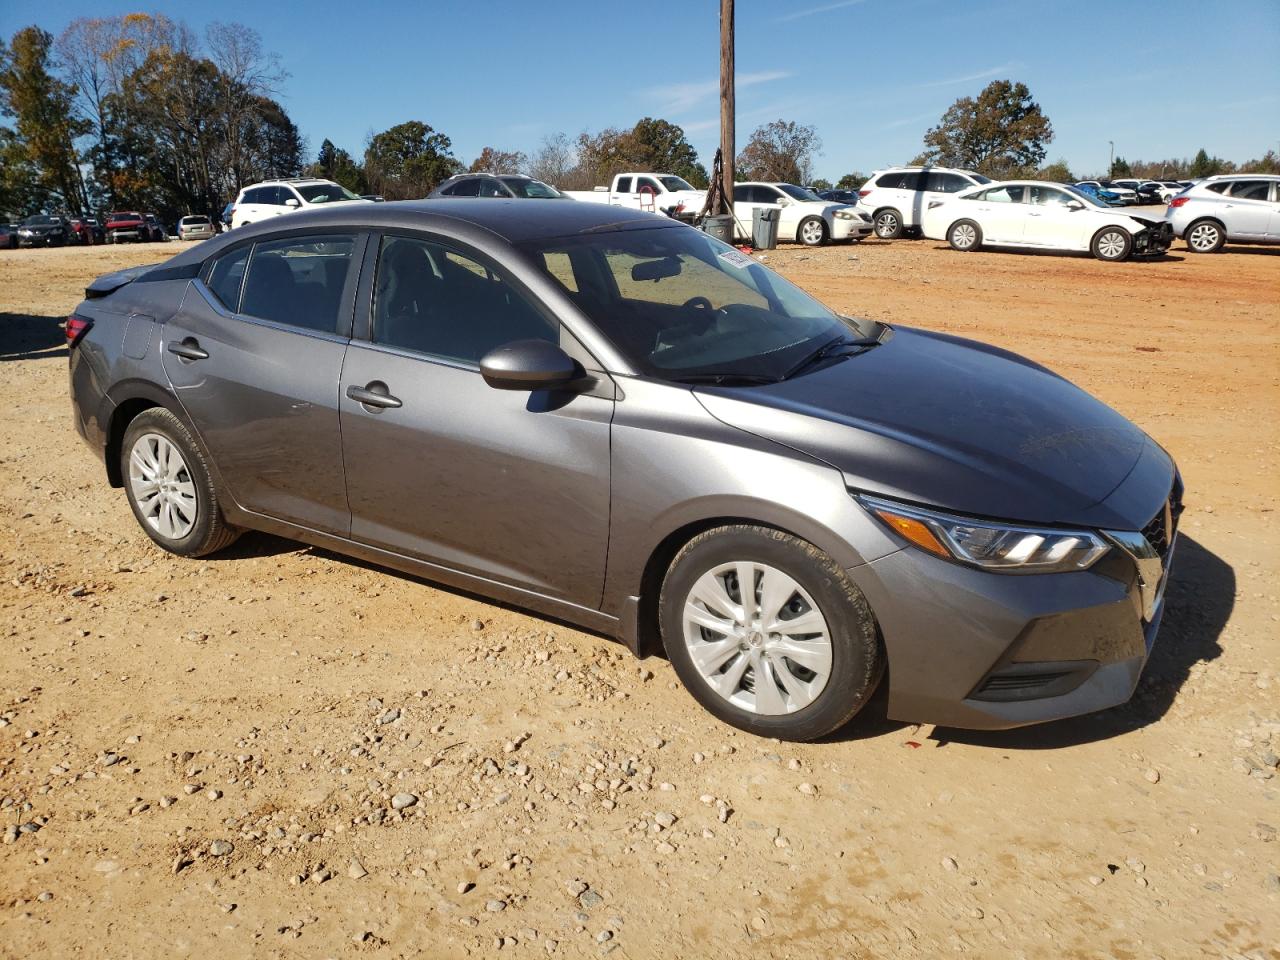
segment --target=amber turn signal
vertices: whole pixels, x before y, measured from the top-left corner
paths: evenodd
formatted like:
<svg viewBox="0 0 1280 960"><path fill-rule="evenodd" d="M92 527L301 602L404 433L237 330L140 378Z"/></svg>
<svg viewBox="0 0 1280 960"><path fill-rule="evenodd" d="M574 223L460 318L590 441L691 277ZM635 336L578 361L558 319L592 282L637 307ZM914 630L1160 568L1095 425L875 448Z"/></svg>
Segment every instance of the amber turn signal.
<svg viewBox="0 0 1280 960"><path fill-rule="evenodd" d="M874 512L888 525L906 539L917 546L941 557L950 557L949 551L944 547L926 524L919 520L877 508Z"/></svg>

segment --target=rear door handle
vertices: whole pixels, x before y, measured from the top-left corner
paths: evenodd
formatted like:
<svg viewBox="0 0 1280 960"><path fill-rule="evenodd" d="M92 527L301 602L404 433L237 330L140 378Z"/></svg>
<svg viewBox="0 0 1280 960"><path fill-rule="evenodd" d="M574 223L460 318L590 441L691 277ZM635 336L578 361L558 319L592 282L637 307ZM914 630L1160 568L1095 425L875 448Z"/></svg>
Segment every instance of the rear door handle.
<svg viewBox="0 0 1280 960"><path fill-rule="evenodd" d="M167 345L169 351L188 363L209 358L209 353L200 347L198 341L193 337L186 337L181 341L171 342Z"/></svg>
<svg viewBox="0 0 1280 960"><path fill-rule="evenodd" d="M402 406L402 401L389 393L389 389L385 383L375 380L362 387L352 385L348 387L346 393L349 398L362 404L367 408L398 408Z"/></svg>

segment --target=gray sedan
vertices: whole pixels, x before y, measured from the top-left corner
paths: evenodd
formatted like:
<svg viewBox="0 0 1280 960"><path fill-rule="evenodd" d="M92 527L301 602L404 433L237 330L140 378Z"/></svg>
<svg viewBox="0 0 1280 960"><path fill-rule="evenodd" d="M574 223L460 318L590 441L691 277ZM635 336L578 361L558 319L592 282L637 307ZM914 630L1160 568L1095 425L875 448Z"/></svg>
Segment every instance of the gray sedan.
<svg viewBox="0 0 1280 960"><path fill-rule="evenodd" d="M974 728L1003 728L1098 710L1130 697L1159 627L1182 490L1170 456L1129 421L1048 370L997 348L919 329L839 316L749 256L671 219L605 206L478 199L340 206L243 228L185 251L164 264L99 277L67 323L75 425L125 493L141 528L162 548L192 558L217 552L247 529L270 531L530 608L616 637L638 655L664 651L693 697L722 720L761 735L802 741L828 734L859 712L888 672L890 716Z"/></svg>

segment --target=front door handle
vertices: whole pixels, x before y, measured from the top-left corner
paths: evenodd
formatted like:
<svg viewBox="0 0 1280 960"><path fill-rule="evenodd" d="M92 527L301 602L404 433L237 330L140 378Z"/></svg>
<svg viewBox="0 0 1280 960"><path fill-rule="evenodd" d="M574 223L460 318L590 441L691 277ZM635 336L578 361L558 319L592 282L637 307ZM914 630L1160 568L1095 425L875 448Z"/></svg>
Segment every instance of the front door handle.
<svg viewBox="0 0 1280 960"><path fill-rule="evenodd" d="M402 401L389 393L389 389L385 383L375 380L362 387L352 385L348 387L346 393L349 398L362 404L367 408L378 408L371 412L386 408L398 408L402 406Z"/></svg>
<svg viewBox="0 0 1280 960"><path fill-rule="evenodd" d="M168 350L186 362L192 362L209 358L209 353L200 347L198 341L193 337L186 337L182 341L170 342L168 346Z"/></svg>

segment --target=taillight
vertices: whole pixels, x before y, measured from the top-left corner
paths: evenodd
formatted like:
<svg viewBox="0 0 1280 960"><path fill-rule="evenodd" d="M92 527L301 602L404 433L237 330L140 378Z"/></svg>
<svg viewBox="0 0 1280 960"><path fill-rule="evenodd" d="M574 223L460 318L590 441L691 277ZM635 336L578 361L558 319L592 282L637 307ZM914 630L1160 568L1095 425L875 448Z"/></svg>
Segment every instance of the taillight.
<svg viewBox="0 0 1280 960"><path fill-rule="evenodd" d="M65 330L68 347L75 347L93 325L93 320L73 314L67 317L65 324Z"/></svg>
<svg viewBox="0 0 1280 960"><path fill-rule="evenodd" d="M1191 198L1183 196L1171 198L1168 204L1170 208L1177 208L1183 206Z"/></svg>
<svg viewBox="0 0 1280 960"><path fill-rule="evenodd" d="M858 192L859 197L864 198L872 192L870 189L860 189Z"/></svg>

